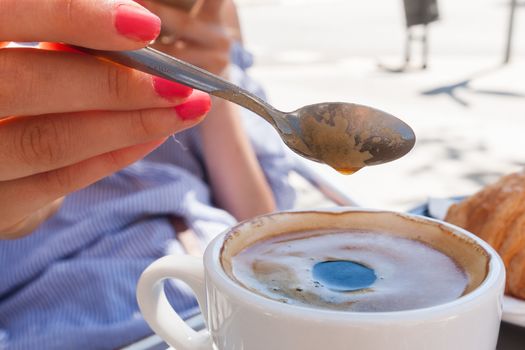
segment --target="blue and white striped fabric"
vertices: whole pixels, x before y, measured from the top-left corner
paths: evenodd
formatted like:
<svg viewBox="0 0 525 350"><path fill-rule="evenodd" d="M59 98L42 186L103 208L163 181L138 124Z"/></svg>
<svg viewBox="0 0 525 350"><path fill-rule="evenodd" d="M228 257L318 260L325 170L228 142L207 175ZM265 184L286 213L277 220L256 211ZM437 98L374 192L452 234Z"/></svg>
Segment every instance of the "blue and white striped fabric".
<svg viewBox="0 0 525 350"><path fill-rule="evenodd" d="M170 220L173 216L182 217L201 239L203 247L216 235L234 223L233 217L226 212L213 206L204 166L198 130L192 129L177 135L175 140L171 139L149 156L114 175L68 197L60 211L29 237L13 241L0 241L0 349L113 349L133 342L151 333L139 312L135 297L135 287L139 275L148 264L169 252L183 254L183 249L176 239ZM294 192L285 179L294 162L288 157L274 131L258 117L243 110L243 121L256 151L258 158L277 197L278 205L281 209L290 208L294 199ZM232 54L236 66L232 67L232 80L255 92L261 93L260 89L248 78L243 69L251 64L250 57L237 45ZM186 318L198 312L197 304L187 289L170 285L168 292L172 305Z"/></svg>

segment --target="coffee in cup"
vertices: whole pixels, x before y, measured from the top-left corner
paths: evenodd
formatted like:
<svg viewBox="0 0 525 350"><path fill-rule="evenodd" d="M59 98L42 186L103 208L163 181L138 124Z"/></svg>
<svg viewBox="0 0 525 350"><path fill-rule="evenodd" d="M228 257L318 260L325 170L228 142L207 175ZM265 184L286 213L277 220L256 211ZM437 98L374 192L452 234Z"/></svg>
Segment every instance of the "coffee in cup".
<svg viewBox="0 0 525 350"><path fill-rule="evenodd" d="M452 258L423 242L383 232L358 230L316 230L297 232L274 236L254 243L232 257L232 274L235 281L255 293L283 303L345 311L372 312L395 311L423 308L448 302L461 297L467 289L469 279L466 273Z"/></svg>
<svg viewBox="0 0 525 350"><path fill-rule="evenodd" d="M401 311L425 308L450 302L474 290L486 278L488 257L481 251L473 248L473 242L436 225L431 229L419 230L417 225L393 225L397 220L378 222L355 219L348 223L331 224L329 218L322 222L317 215L316 220L308 223L310 229L304 230L304 224L290 221L290 225L280 226L277 231L260 230L238 233L234 230L227 239L221 254L221 263L227 275L236 283L254 293L286 304L342 311L363 312L380 312Z"/></svg>

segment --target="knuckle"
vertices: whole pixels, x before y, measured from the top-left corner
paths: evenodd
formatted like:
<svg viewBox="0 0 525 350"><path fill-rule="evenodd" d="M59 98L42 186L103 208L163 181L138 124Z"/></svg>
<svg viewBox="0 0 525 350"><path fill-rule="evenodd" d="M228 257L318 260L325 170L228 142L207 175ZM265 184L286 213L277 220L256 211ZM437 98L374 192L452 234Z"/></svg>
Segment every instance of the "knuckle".
<svg viewBox="0 0 525 350"><path fill-rule="evenodd" d="M121 158L117 156L117 152L109 152L107 154L108 170L111 171L115 171L119 169L120 169L126 165Z"/></svg>
<svg viewBox="0 0 525 350"><path fill-rule="evenodd" d="M40 164L50 166L61 163L64 159L67 148L68 130L63 130L63 126L59 126L60 121L49 118L41 117L42 120L35 121L28 123L21 128L21 133L19 139L19 151L22 160L29 164Z"/></svg>
<svg viewBox="0 0 525 350"><path fill-rule="evenodd" d="M128 73L119 67L115 65L106 65L106 76L104 80L105 89L110 97L111 98L119 101L124 99L129 89L130 81L130 77Z"/></svg>
<svg viewBox="0 0 525 350"><path fill-rule="evenodd" d="M123 168L129 164L126 161L125 157L122 157L119 151L112 151L105 154L101 156L100 161L100 166L103 170L106 175L105 176L109 175Z"/></svg>
<svg viewBox="0 0 525 350"><path fill-rule="evenodd" d="M71 171L68 167L65 167L60 169L43 173L44 181L43 181L48 189L51 193L60 192L68 192L74 188L74 180Z"/></svg>
<svg viewBox="0 0 525 350"><path fill-rule="evenodd" d="M155 120L147 111L141 110L138 110L131 112L131 116L129 119L131 123L131 134L138 139L142 139L145 137L149 137L158 135L162 131L161 126Z"/></svg>

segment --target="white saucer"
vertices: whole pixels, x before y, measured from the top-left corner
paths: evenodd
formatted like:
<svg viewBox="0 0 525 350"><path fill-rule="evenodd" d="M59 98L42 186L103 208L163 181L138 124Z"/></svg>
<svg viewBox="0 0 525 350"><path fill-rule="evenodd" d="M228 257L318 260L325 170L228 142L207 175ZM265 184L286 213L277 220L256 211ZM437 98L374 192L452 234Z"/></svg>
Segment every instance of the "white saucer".
<svg viewBox="0 0 525 350"><path fill-rule="evenodd" d="M525 301L508 296L505 295L503 299L503 311L502 320L506 322L514 324L520 326L525 327Z"/></svg>

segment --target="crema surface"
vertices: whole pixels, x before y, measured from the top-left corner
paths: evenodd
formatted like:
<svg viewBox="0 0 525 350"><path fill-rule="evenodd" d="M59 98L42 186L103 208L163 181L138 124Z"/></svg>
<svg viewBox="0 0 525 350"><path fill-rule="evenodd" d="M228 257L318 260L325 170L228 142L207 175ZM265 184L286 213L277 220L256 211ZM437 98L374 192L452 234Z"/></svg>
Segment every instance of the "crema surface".
<svg viewBox="0 0 525 350"><path fill-rule="evenodd" d="M232 258L232 268L233 274L238 283L258 294L284 303L345 311L370 312L395 311L422 308L440 304L456 299L463 294L468 284L468 278L464 271L448 256L421 242L384 233L360 231L336 232L332 231L313 231L280 235L258 242L242 251ZM352 270L344 271L333 270L334 267L347 268L345 262L351 262L370 269L374 276L364 275L369 282L362 288L336 288L328 283L333 276L324 277L318 273L314 273L315 267L324 262L335 262L330 273L336 274L339 282L344 284L344 278L352 279Z"/></svg>

